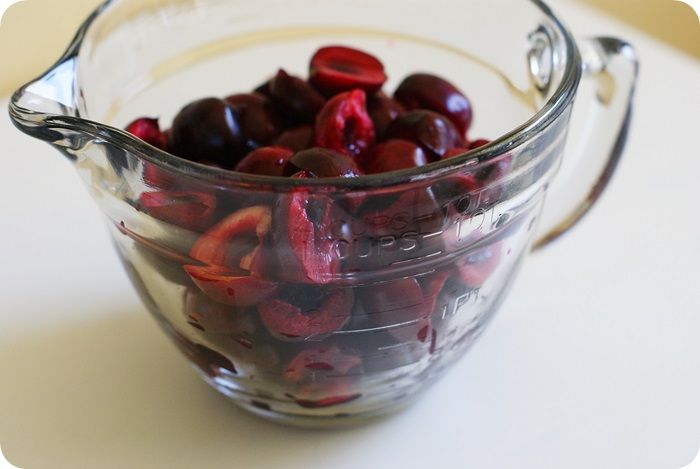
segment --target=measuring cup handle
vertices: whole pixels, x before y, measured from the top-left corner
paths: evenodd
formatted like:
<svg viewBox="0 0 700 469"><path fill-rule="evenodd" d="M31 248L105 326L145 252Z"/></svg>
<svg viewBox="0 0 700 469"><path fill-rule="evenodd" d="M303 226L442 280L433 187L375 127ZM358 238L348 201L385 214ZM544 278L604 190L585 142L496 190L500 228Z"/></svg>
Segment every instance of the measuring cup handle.
<svg viewBox="0 0 700 469"><path fill-rule="evenodd" d="M547 198L555 199L564 192L571 193L575 177L579 179L595 162L603 168L593 176L591 182L586 181L575 196L577 201L573 209L569 206L561 210L563 213L548 217L553 221L543 223L541 230L544 234L539 237L533 246L533 250L538 250L548 245L568 231L588 213L598 200L608 185L620 161L626 142L632 115L633 98L637 81L639 65L633 48L623 40L609 37L600 37L579 41L584 75L579 94L588 86L594 85L595 97L587 107L585 130L581 145L567 150L569 161L565 160L564 166L570 166L570 174L560 174L557 182L564 183L558 189L555 183ZM573 115L576 120L576 112L584 111L578 108ZM550 215L546 207L544 216ZM569 154L574 150L579 154L573 155Z"/></svg>

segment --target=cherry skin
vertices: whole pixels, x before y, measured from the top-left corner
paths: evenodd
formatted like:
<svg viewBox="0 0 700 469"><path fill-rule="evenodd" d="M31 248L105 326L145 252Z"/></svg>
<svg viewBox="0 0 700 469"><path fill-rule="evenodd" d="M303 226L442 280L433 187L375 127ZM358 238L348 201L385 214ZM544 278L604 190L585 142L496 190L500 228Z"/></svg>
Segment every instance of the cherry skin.
<svg viewBox="0 0 700 469"><path fill-rule="evenodd" d="M312 123L318 112L322 109L326 102L325 98L306 82L297 77L292 76L283 70L279 70L278 74L273 78L269 84L269 93L272 100L277 108L290 122L299 124Z"/></svg>
<svg viewBox="0 0 700 469"><path fill-rule="evenodd" d="M422 148L410 141L405 140L393 139L373 147L371 151L361 160L361 165L365 173L370 174L375 174L404 169L423 166L429 163L428 159Z"/></svg>
<svg viewBox="0 0 700 469"><path fill-rule="evenodd" d="M216 98L206 98L190 104L181 110L173 122L171 150L174 154L183 158L195 161L211 161L222 165L227 168L233 167L245 153L245 140L239 124L231 107L226 101Z"/></svg>
<svg viewBox="0 0 700 469"><path fill-rule="evenodd" d="M320 148L313 148L294 154L287 162L283 170L283 175L288 177L303 173L305 178L347 178L356 177L361 173L354 159L344 154L331 150Z"/></svg>
<svg viewBox="0 0 700 469"><path fill-rule="evenodd" d="M385 139L403 139L415 142L419 145L434 159L440 159L450 150L464 145L465 143L453 123L443 115L428 110L416 110L399 117L390 125L386 132Z"/></svg>
<svg viewBox="0 0 700 469"><path fill-rule="evenodd" d="M368 112L374 124L376 137L379 140L383 138L387 129L392 122L401 115L405 114L406 110L401 103L381 92L368 96L367 105Z"/></svg>
<svg viewBox="0 0 700 469"><path fill-rule="evenodd" d="M233 110L239 123L248 148L252 149L271 144L276 137L283 131L283 122L269 99L263 95L255 93L250 94L238 94L227 97L226 100Z"/></svg>
<svg viewBox="0 0 700 469"><path fill-rule="evenodd" d="M466 135L471 125L473 115L471 103L465 95L451 83L435 75L423 73L417 73L409 76L400 84L394 95L395 99L402 103L408 110L423 109L430 110L441 114L449 118L454 124L462 135Z"/></svg>
<svg viewBox="0 0 700 469"><path fill-rule="evenodd" d="M274 145L279 146L287 147L297 152L311 148L313 146L314 134L314 128L310 125L295 127L284 132L275 140Z"/></svg>
<svg viewBox="0 0 700 469"><path fill-rule="evenodd" d="M236 171L245 173L269 176L283 176L283 170L288 161L294 153L290 148L274 146L276 147L263 147L256 150L247 155L236 167Z"/></svg>

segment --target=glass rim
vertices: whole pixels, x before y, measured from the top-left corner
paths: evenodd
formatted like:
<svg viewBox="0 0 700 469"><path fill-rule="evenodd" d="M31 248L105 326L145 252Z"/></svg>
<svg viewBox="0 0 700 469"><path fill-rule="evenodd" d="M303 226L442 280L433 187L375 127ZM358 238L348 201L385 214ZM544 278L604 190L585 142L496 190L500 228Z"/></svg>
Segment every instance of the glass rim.
<svg viewBox="0 0 700 469"><path fill-rule="evenodd" d="M346 178L297 179L244 173L218 168L187 160L150 145L121 129L77 116L54 114L47 114L37 123L37 113L23 107L18 104L26 89L69 60L79 58L83 43L92 24L111 4L120 0L105 0L84 21L61 58L40 77L20 87L12 96L10 102L10 113L13 120L25 120L24 116L31 116L32 125L79 132L115 145L150 163L171 170L184 173L191 177L221 184L251 186L270 186L282 188L307 187L322 187L340 189L378 188L419 182L457 171L469 165L479 165L494 160L532 138L557 120L573 100L582 74L580 55L572 35L547 4L540 0L527 0L549 18L564 38L566 65L560 84L545 105L523 124L493 140L488 144L456 156L419 167L377 174Z"/></svg>

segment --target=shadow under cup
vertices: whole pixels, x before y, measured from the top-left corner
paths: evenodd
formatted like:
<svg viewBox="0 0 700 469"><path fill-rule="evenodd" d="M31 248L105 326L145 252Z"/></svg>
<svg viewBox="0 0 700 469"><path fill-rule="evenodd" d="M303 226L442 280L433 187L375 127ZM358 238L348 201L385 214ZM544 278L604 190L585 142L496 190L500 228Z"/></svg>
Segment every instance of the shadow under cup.
<svg viewBox="0 0 700 469"><path fill-rule="evenodd" d="M35 110L18 125L26 132L50 142L73 160L108 220L117 249L136 288L165 331L211 385L243 407L268 418L309 425L353 421L398 409L431 383L468 348L498 308L532 242L546 192L561 160L572 101L581 73L576 47L558 21L539 2L469 1L472 15L450 15L455 3L444 0L432 3L375 1L276 2L115 0L104 5L80 32L73 47L48 75L22 89L14 104ZM223 172L166 155L117 130L137 116L158 114L167 123L185 103L198 98L251 90L282 68L303 76L312 52L327 44L345 44L371 51L385 63L390 79L388 93L410 72L426 71L442 75L467 92L475 108L475 123L469 138L493 138L494 143L454 159L419 169L342 181L293 181Z"/></svg>

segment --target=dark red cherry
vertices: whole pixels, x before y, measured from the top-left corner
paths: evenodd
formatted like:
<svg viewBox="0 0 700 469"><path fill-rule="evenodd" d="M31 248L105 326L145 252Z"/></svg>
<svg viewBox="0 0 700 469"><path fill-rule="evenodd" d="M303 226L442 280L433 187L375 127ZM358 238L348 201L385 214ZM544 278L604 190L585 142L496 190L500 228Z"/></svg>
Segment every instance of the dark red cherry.
<svg viewBox="0 0 700 469"><path fill-rule="evenodd" d="M310 85L306 82L297 77L292 76L283 70L279 70L278 74L273 78L269 85L270 96L275 105L285 118L294 123L304 124L313 122L315 117L325 104L326 99Z"/></svg>
<svg viewBox="0 0 700 469"><path fill-rule="evenodd" d="M269 176L283 176L283 170L289 159L294 153L288 148L274 146L276 147L263 147L253 151L249 154L236 166L235 170L241 172L245 173Z"/></svg>
<svg viewBox="0 0 700 469"><path fill-rule="evenodd" d="M303 309L299 306L282 300L269 300L259 304L258 311L262 322L272 335L283 340L302 340L323 337L341 328L348 320L354 304L354 297L351 289L333 290L323 298L320 303L309 309Z"/></svg>
<svg viewBox="0 0 700 469"><path fill-rule="evenodd" d="M315 142L317 146L334 150L353 156L357 156L365 152L375 141L374 125L367 112L365 92L359 89L337 95L327 103L317 116L315 130Z"/></svg>
<svg viewBox="0 0 700 469"><path fill-rule="evenodd" d="M284 124L281 117L279 116L272 103L268 98L261 94L253 93L251 94L239 94L227 97L226 100L233 110L239 123L248 148L253 149L271 144L278 135L282 132Z"/></svg>
<svg viewBox="0 0 700 469"><path fill-rule="evenodd" d="M402 104L395 100L387 96L382 91L368 96L367 105L368 112L374 124L376 136L377 140L381 140L384 136L387 129L392 122L401 115L403 115L406 111Z"/></svg>
<svg viewBox="0 0 700 469"><path fill-rule="evenodd" d="M331 96L341 92L359 88L369 92L377 92L387 80L383 65L377 58L360 50L338 46L332 46L319 49L311 60L310 69L310 82L324 94Z"/></svg>
<svg viewBox="0 0 700 469"><path fill-rule="evenodd" d="M472 107L470 102L464 94L452 84L445 80L434 75L423 73L417 73L409 76L402 82L396 91L394 97L410 110L423 109L434 111L448 117L454 124L461 135L465 135L471 126L472 118Z"/></svg>
<svg viewBox="0 0 700 469"><path fill-rule="evenodd" d="M284 132L275 140L274 145L290 148L295 152L303 151L312 147L314 142L314 130L312 125L306 125L305 126L301 126L290 129Z"/></svg>
<svg viewBox="0 0 700 469"><path fill-rule="evenodd" d="M257 93L265 96L269 98L271 98L270 89L270 85L271 79L267 81L266 81L258 86L252 92Z"/></svg>
<svg viewBox="0 0 700 469"><path fill-rule="evenodd" d="M195 161L209 160L228 168L233 167L245 153L245 141L239 124L232 108L223 100L216 98L207 98L192 103L181 110L173 122L172 133L171 150L174 154L183 158Z"/></svg>
<svg viewBox="0 0 700 469"><path fill-rule="evenodd" d="M150 118L141 118L136 120L127 126L126 130L133 135L151 145L160 149L166 149L167 143L167 139L164 133L160 129L158 119Z"/></svg>
<svg viewBox="0 0 700 469"><path fill-rule="evenodd" d="M410 141L404 140L394 139L375 146L370 151L361 158L361 166L365 173L370 174L375 174L392 171L422 166L428 164L429 162L422 148Z"/></svg>
<svg viewBox="0 0 700 469"><path fill-rule="evenodd" d="M339 177L346 178L356 177L361 173L354 159L342 153L322 148L313 148L294 154L287 162L283 171L283 175L289 177L301 172L304 172L306 178L335 178Z"/></svg>
<svg viewBox="0 0 700 469"><path fill-rule="evenodd" d="M422 147L434 159L440 159L450 150L464 145L464 141L452 122L441 114L425 110L415 110L407 113L397 118L389 127L385 135L385 139L403 139L413 141Z"/></svg>

